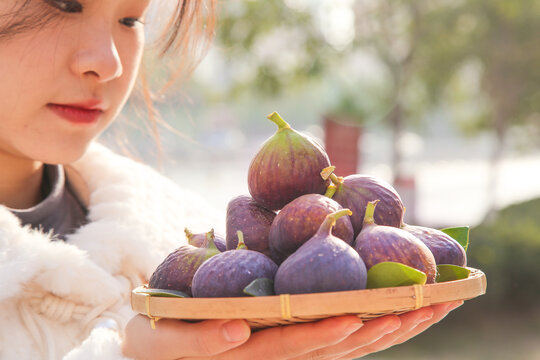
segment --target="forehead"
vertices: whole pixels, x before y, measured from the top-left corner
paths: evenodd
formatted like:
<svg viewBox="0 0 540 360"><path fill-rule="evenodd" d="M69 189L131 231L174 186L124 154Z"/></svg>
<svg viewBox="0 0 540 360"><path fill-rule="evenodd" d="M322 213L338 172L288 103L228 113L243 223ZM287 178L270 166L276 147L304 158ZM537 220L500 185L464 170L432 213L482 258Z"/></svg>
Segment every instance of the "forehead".
<svg viewBox="0 0 540 360"><path fill-rule="evenodd" d="M0 20L3 20L3 18L10 15L14 15L16 12L18 10L29 5L30 1L26 0L21 1L13 0L1 0L0 3Z"/></svg>

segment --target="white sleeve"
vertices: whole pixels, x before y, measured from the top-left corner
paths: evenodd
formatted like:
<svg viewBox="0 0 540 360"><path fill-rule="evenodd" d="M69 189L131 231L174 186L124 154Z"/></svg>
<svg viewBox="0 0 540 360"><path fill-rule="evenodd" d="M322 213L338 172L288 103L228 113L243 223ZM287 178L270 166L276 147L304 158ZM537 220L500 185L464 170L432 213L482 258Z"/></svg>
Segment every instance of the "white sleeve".
<svg viewBox="0 0 540 360"><path fill-rule="evenodd" d="M69 352L62 360L92 360L96 359L103 360L130 360L130 358L123 356L121 348L122 341L118 331L114 329L105 327L96 327L91 333L89 337L78 347Z"/></svg>

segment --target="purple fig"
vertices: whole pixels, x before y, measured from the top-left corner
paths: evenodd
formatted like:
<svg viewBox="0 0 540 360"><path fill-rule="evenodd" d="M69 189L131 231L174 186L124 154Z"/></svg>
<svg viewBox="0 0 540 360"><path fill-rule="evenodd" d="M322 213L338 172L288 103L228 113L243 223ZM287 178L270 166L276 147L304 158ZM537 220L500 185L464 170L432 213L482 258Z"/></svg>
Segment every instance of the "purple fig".
<svg viewBox="0 0 540 360"><path fill-rule="evenodd" d="M281 264L275 276L274 287L276 294L289 294L312 293L354 290L359 290L366 288L367 274L366 267L361 257L353 248L340 239L331 234L331 230L341 216L351 214L350 209L343 209L327 215L314 236L305 243Z"/></svg>
<svg viewBox="0 0 540 360"><path fill-rule="evenodd" d="M270 228L269 243L272 259L279 264L298 249L303 244L315 235L327 215L342 209L342 206L335 201L323 195L317 194L306 194L295 199L286 205L277 215ZM349 216L337 218L335 227L333 227L332 234L352 246L354 239L354 235L352 226Z"/></svg>
<svg viewBox="0 0 540 360"><path fill-rule="evenodd" d="M268 239L271 224L276 216L276 213L265 208L260 205L249 195L241 195L232 199L228 204L226 214L226 246L228 250L235 249L238 244L237 231L241 230L243 234L245 243L250 250L257 251L269 256L270 254Z"/></svg>
<svg viewBox="0 0 540 360"><path fill-rule="evenodd" d="M243 290L248 285L257 278L266 278L273 280L278 267L270 258L259 252L247 249L244 242L240 230L239 232L239 243L237 249L223 252L213 257L201 265L193 277L193 284L192 289L194 297L243 297L248 296Z"/></svg>
<svg viewBox="0 0 540 360"><path fill-rule="evenodd" d="M168 255L165 259L156 269L151 276L148 284L149 288L175 290L181 291L191 296L192 294L192 280L197 269L208 259L220 253L216 247L213 240L213 231L206 233L207 241L205 246L200 248L187 244L181 246Z"/></svg>
<svg viewBox="0 0 540 360"><path fill-rule="evenodd" d="M430 250L433 254L437 264L450 264L465 267L467 262L466 252L462 246L454 239L450 236L439 230L427 227L403 224L402 229L412 234L424 243Z"/></svg>
<svg viewBox="0 0 540 360"><path fill-rule="evenodd" d="M302 195L312 193L324 194L329 183L328 179L324 179L319 175L322 169L330 166L330 161L324 149L312 138L296 131L275 112L267 117L279 126L277 132L264 143L251 162L248 173L248 188L251 195L256 201L266 208L272 210L278 210L294 199Z"/></svg>
<svg viewBox="0 0 540 360"><path fill-rule="evenodd" d="M343 178L338 177L333 173L329 176L333 184L329 186L326 195L338 202L342 207L351 209L353 213L351 220L356 238L362 229L366 207L369 201L380 200L375 217L376 224L396 227L400 227L402 223L404 212L404 206L400 197L396 190L389 184L379 179L369 176L357 174L347 176Z"/></svg>
<svg viewBox="0 0 540 360"><path fill-rule="evenodd" d="M207 233L198 233L194 234L187 228L185 228L184 231L189 244L198 247L207 247L208 240L207 237ZM226 243L225 238L221 235L214 232L214 229L211 229L211 235L213 239L215 245L217 249L221 252L226 251Z"/></svg>
<svg viewBox="0 0 540 360"><path fill-rule="evenodd" d="M386 261L402 263L425 273L427 277L426 283L434 283L437 272L435 258L427 246L413 235L402 229L390 226L379 225L375 222L374 217L375 208L379 200L369 201L366 207L363 227L360 233L356 239L355 248L364 261L368 271L373 265Z"/></svg>

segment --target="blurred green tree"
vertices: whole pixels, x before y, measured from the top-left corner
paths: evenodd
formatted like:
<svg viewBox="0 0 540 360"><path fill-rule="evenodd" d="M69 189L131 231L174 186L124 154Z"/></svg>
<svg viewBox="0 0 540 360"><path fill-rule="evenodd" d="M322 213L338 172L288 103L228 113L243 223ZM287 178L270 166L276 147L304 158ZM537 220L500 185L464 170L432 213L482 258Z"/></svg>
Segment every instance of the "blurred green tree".
<svg viewBox="0 0 540 360"><path fill-rule="evenodd" d="M540 49L538 42L540 31L540 1L511 2L503 0L464 0L456 2L441 0L423 3L412 0L382 0L375 2L355 0L316 1L298 0L269 0L265 1L240 1L225 4L221 11L216 43L226 61L227 86L221 89L226 97L255 92L264 97L291 94L294 89L323 82L328 87L328 112L351 116L360 122L369 120L380 121L389 125L393 134L392 165L394 178L400 178L402 159L398 144L405 126L425 118L429 111L439 107L450 113L468 134L493 129L497 139L491 158L494 171L502 155L509 127L520 124L538 132L540 99ZM529 135L535 131L525 131Z"/></svg>
<svg viewBox="0 0 540 360"><path fill-rule="evenodd" d="M506 146L508 133L511 127L521 126L529 130L522 133L525 138L535 133L532 143L537 144L537 138L540 127L540 39L540 1L467 0L456 2L445 2L426 13L418 30L422 40L417 49L416 72L425 86L431 104L445 104L465 131L472 134L487 130L494 132L496 141L491 156L492 181L488 193L493 194L497 186L495 173Z"/></svg>
<svg viewBox="0 0 540 360"><path fill-rule="evenodd" d="M303 86L324 82L330 90L327 94L327 115L352 119L360 124L370 120L386 122L393 131L392 163L395 177L399 177L402 158L398 147L399 139L404 128L404 117L414 107L404 96L410 83L410 70L418 35L415 30L423 9L414 0L384 1L369 3L358 1L336 1L270 0L265 2L243 1L227 4L220 15L216 43L225 58L227 70L234 74L225 92L225 96L235 96L246 93L257 93L264 97L277 96ZM369 68L364 69L367 60Z"/></svg>
<svg viewBox="0 0 540 360"><path fill-rule="evenodd" d="M478 302L478 307L493 310L504 308L518 312L526 311L537 307L540 300L540 279L537 275L540 271L540 224L537 219L540 211L540 198L514 204L496 212L495 221L484 222L471 230L471 242L468 254L468 264L473 267L481 269L486 273L488 280L488 294Z"/></svg>
<svg viewBox="0 0 540 360"><path fill-rule="evenodd" d="M234 74L225 92L227 96L237 96L247 92L254 92L264 96L276 96L282 93L284 89L292 87L314 77L320 76L325 67L324 63L328 53L326 46L321 46L324 42L321 32L317 27L311 12L306 8L292 8L277 0L267 1L239 1L223 5L220 11L216 42L225 59L226 67Z"/></svg>

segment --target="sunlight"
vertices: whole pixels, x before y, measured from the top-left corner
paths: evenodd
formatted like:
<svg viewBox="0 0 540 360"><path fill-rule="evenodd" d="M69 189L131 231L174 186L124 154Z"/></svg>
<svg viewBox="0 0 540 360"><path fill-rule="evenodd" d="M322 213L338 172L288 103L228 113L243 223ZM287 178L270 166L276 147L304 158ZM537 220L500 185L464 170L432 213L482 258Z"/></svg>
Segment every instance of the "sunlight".
<svg viewBox="0 0 540 360"><path fill-rule="evenodd" d="M319 10L321 24L321 28L328 43L338 51L342 51L350 47L355 37L355 15L352 6L352 0L322 0Z"/></svg>

